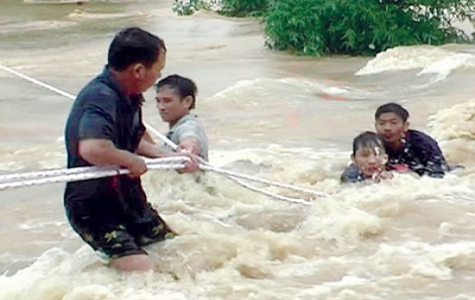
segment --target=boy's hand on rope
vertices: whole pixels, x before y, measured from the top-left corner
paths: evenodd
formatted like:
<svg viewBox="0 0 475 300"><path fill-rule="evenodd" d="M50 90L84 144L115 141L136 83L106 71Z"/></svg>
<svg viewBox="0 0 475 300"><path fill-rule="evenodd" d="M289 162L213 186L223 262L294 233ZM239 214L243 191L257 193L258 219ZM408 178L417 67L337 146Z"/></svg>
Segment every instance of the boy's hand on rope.
<svg viewBox="0 0 475 300"><path fill-rule="evenodd" d="M184 168L182 169L178 169L177 172L181 174L182 173L193 173L199 170L199 158L197 155L190 153L187 149L183 149L176 153L180 156L183 156L187 158L188 158L188 160L184 162Z"/></svg>

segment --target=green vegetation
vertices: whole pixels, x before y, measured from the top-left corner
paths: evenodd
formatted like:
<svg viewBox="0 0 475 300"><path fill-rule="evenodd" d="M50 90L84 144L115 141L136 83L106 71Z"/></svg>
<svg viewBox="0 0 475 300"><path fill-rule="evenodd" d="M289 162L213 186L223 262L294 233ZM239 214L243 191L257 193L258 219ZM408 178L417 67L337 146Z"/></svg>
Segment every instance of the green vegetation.
<svg viewBox="0 0 475 300"><path fill-rule="evenodd" d="M209 10L213 7L219 7L219 13L227 16L238 17L246 17L251 16L258 17L263 16L267 9L268 0L175 0L173 6L173 10L180 15L190 15L201 9Z"/></svg>
<svg viewBox="0 0 475 300"><path fill-rule="evenodd" d="M182 16L185 15L191 15L197 11L200 10L210 10L211 8L211 4L209 4L209 2L201 0L175 0L174 4L173 5L173 11ZM215 1L212 2L215 3Z"/></svg>
<svg viewBox="0 0 475 300"><path fill-rule="evenodd" d="M222 0L222 8L221 12L226 15L233 16L262 16L266 12L267 6L267 0Z"/></svg>
<svg viewBox="0 0 475 300"><path fill-rule="evenodd" d="M256 16L262 19L265 24L265 31L267 38L266 45L272 49L290 51L298 54L313 55L338 54L371 55L396 46L423 44L438 45L453 42L471 42L471 37L466 36L462 31L453 27L453 22L457 20L471 19L475 12L475 0L222 0L218 4L218 0L190 0L185 2L176 0L174 10L181 15L191 14L195 11L201 9L208 9L220 4L218 13L230 16Z"/></svg>

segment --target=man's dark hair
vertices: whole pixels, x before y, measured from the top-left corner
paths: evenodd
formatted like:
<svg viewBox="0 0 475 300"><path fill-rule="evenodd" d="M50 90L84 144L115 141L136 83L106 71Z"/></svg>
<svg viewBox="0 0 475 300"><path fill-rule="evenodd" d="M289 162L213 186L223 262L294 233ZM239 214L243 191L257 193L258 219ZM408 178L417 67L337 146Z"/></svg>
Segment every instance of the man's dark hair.
<svg viewBox="0 0 475 300"><path fill-rule="evenodd" d="M193 97L192 98L192 103L189 109L194 109L195 107L196 101L197 87L195 83L191 79L174 74L166 77L161 80L155 85L155 88L158 92L158 89L164 86L167 86L172 89L182 98L189 96Z"/></svg>
<svg viewBox="0 0 475 300"><path fill-rule="evenodd" d="M117 33L110 45L108 53L108 66L118 71L122 71L131 65L137 63L142 63L148 68L152 66L158 59L159 55L159 51L167 51L163 40L156 36L138 27L130 27L124 29Z"/></svg>
<svg viewBox="0 0 475 300"><path fill-rule="evenodd" d="M380 118L381 114L388 113L393 113L400 117L403 121L404 122L406 122L409 117L409 112L404 108L400 105L396 103L388 103L379 107L376 111L375 116L376 121Z"/></svg>
<svg viewBox="0 0 475 300"><path fill-rule="evenodd" d="M353 156L355 155L358 149L367 147L372 148L377 147L383 150L384 152L384 144L380 136L377 134L373 132L369 131L365 131L354 138L353 143Z"/></svg>

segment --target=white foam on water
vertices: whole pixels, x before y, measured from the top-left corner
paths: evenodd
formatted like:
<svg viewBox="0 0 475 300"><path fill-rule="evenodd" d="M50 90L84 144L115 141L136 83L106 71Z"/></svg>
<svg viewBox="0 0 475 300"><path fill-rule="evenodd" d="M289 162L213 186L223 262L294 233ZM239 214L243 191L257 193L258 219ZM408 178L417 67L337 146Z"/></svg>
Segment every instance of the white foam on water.
<svg viewBox="0 0 475 300"><path fill-rule="evenodd" d="M474 242L468 241L463 241L459 242L432 245L427 243L417 242L407 242L400 245L394 245L382 244L374 255L368 258L369 268L376 268L379 272L388 273L392 275L411 274L414 276L433 277L441 280L448 280L453 278L453 272L454 268L459 270L466 269L475 269L475 264L472 263L475 253ZM387 261L391 261L393 268L387 268Z"/></svg>
<svg viewBox="0 0 475 300"><path fill-rule="evenodd" d="M173 171L149 171L143 178L144 187L151 203L172 228L181 235L176 239L152 245L146 248L160 271L141 274L122 274L111 269L73 232L66 220L62 206L63 184L6 192L0 237L5 254L0 260L9 274L0 276L0 299L76 300L81 299L122 300L181 299L372 299L396 300L407 299L469 299L475 296L471 291L475 274L473 243L475 184L472 136L471 103L449 108L447 99L440 100L448 110L436 115L432 134L439 140L446 156L468 167L438 179L396 173L393 180L373 184L369 182L341 185L339 177L349 161L352 137L356 133L373 127L373 110L383 99L363 88L359 90L352 85L354 71L344 68L348 83L276 76L297 61L267 60L256 54L262 40L254 39L257 27L227 18L226 26L215 29L223 20L207 23L212 17L209 13L191 17L162 19L149 26L172 33L166 44L182 55L178 64L170 52L170 72L192 73L197 80L207 77L221 86L200 104L212 143L210 158L212 164L243 173L330 194L330 197L309 197L312 206L300 206L252 192L219 174L180 175ZM43 75L61 85L70 77L72 87L80 87L84 78L100 69L99 63L107 45L105 40L86 41L59 49L49 49L20 57L4 51L10 65L16 67L28 66L33 75ZM447 69L450 61L470 64L470 58L442 48L424 47L395 48L373 61L374 71L398 70L398 64L408 70L434 70L437 75ZM2 145L0 152L1 167L5 172L28 171L65 166L64 150L59 141L42 145ZM37 116L46 112L27 99L17 114L24 117L26 108L35 107L34 113L22 123L30 134L45 135L35 121ZM379 99L369 103L320 101L323 92L358 99ZM225 64L228 69L241 64L252 70L232 70L233 79L223 80L215 64ZM308 197L300 193L254 183L259 187L291 197ZM340 60L328 58L326 71L338 73ZM30 139L25 131L13 131L11 124L3 124L5 128L19 135L19 142ZM388 89L388 94L405 89L405 84L395 81ZM150 3L150 12L154 17L165 13ZM295 126L286 120L288 112L298 112L288 117L299 117ZM326 78L328 72L315 68L316 78ZM368 86L377 88L380 78L375 75ZM81 80L71 76L69 68L74 68ZM207 51L217 45L224 45L210 55ZM1 104L17 100L7 95ZM241 39L249 29L252 40ZM422 92L424 102L435 100ZM473 70L470 66L463 71L470 77ZM322 140L323 146L314 146L313 140ZM26 245L33 245L31 251L24 255ZM57 73L57 65L69 66ZM228 32L239 32L238 38ZM87 33L75 33L87 38ZM457 141L458 148L450 147ZM261 69L273 69L267 73Z"/></svg>
<svg viewBox="0 0 475 300"><path fill-rule="evenodd" d="M239 299L286 298L307 299L314 297L365 299L362 295L370 291L369 299L378 299L378 291L390 292L395 283L403 289L393 293L394 299L414 289L412 282L423 282L427 280L461 280L454 271L474 272L472 243L460 228L471 225L466 212L472 210L470 198L474 198L475 192L470 186L474 179L471 175L451 175L444 179L418 178L398 173L393 180L375 184L340 185L338 176L348 159L348 153L332 149L317 152L310 148L287 148L280 145L273 145L266 148L252 148L232 150L214 150L211 156L219 166L332 194L327 198L316 198L312 207L304 207L269 198L247 190L218 174L206 173L197 178L192 175L179 175L172 171L148 172L143 180L149 199L173 229L180 234L178 238L147 247L151 257L161 269L156 273L124 275L108 268L88 246L82 246L75 253L54 248L46 252L32 265L21 270L14 275L0 277L0 299L114 299L225 299L231 295ZM299 196L276 188L270 188L276 192ZM450 237L457 235L460 241L447 240L447 232ZM430 215L430 219L422 219L425 211ZM430 236L436 236L437 240L430 242ZM57 223L67 229L68 224ZM39 229L29 226L28 230Z"/></svg>
<svg viewBox="0 0 475 300"><path fill-rule="evenodd" d="M138 11L129 12L125 13L99 13L87 12L81 9L76 9L76 10L68 15L68 17L74 20L78 20L99 19L111 19L134 18L140 18L150 16L146 12Z"/></svg>
<svg viewBox="0 0 475 300"><path fill-rule="evenodd" d="M463 139L467 141L475 141L475 128L474 124L475 118L475 100L472 100L459 104L449 108L440 110L433 116L431 118L429 126L433 135L439 140L448 140Z"/></svg>
<svg viewBox="0 0 475 300"><path fill-rule="evenodd" d="M53 21L33 21L18 23L15 22L4 24L0 27L0 33L4 34L8 34L16 32L38 31L51 30L55 30L79 25L75 22L71 21L59 21L55 20Z"/></svg>
<svg viewBox="0 0 475 300"><path fill-rule="evenodd" d="M363 75L377 74L382 72L417 69L423 68L447 57L451 53L438 47L428 46L407 46L405 47L398 47L392 48L377 54L375 58L369 61L363 68L356 72L356 76Z"/></svg>
<svg viewBox="0 0 475 300"><path fill-rule="evenodd" d="M424 68L416 75L431 74L435 75L435 81L440 81L446 79L448 75L452 73L455 70L462 69L475 68L475 56L471 54L465 53L450 53L449 55L430 64L424 66Z"/></svg>
<svg viewBox="0 0 475 300"><path fill-rule="evenodd" d="M26 3L37 4L47 4L49 5L54 4L71 4L80 2L87 3L92 1L90 0L49 0L24 0L22 1Z"/></svg>
<svg viewBox="0 0 475 300"><path fill-rule="evenodd" d="M375 58L371 60L361 69L356 72L356 76L376 74L386 72L421 69L416 76L427 75L432 75L430 84L446 79L453 71L458 70L473 68L475 67L475 56L468 53L462 53L449 51L439 47L429 46L409 46L405 47L400 47L392 48L377 54Z"/></svg>
<svg viewBox="0 0 475 300"><path fill-rule="evenodd" d="M246 102L249 106L262 104L263 100L274 99L280 102L285 101L288 103L295 103L312 97L316 100L323 100L344 101L356 99L366 99L372 93L352 87L343 82L321 78L285 77L283 78L258 78L251 80L242 80L227 88L204 100L205 102L216 101L226 101L228 104L232 98L238 100L245 98Z"/></svg>
<svg viewBox="0 0 475 300"><path fill-rule="evenodd" d="M466 102L458 104L446 109L439 110L435 115L431 116L429 124L430 131L433 135L440 143L444 147L446 154L446 158L450 161L456 163L461 163L470 167L474 166L473 155L475 148L475 128L474 124L475 116L475 101L472 99Z"/></svg>

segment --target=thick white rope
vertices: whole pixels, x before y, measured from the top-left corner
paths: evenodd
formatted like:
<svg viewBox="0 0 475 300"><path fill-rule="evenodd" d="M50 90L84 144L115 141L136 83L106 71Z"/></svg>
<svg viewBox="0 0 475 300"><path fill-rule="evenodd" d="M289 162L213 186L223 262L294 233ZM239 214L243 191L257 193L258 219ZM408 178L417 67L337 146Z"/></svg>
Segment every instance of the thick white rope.
<svg viewBox="0 0 475 300"><path fill-rule="evenodd" d="M70 174L54 175L46 177L33 179L29 179L21 181L16 181L10 182L0 183L0 191L3 190L36 185L46 184L50 183L69 182L74 181L87 180L120 175L128 174L129 170L123 168L113 167L108 167L100 168L94 167L94 170L87 172L74 174ZM184 166L184 164L177 163L169 164L153 164L148 166L148 169L156 170L157 169L182 169Z"/></svg>
<svg viewBox="0 0 475 300"><path fill-rule="evenodd" d="M82 167L63 169L51 169L43 171L38 171L12 174L0 175L0 183L5 182L9 182L23 180L39 179L48 177L66 175L73 175L90 173L103 171L107 168L103 167L96 167ZM147 166L149 168L154 165L158 164L177 163L183 164L189 158L183 157L165 157L167 158L144 159ZM112 166L108 168L113 170L117 169L117 167Z"/></svg>
<svg viewBox="0 0 475 300"><path fill-rule="evenodd" d="M296 187L288 184L284 184L234 172L217 168L212 166L201 158L200 168L216 172L225 175L245 187L254 191L259 192L268 196L295 203L304 203L309 204L310 202L303 199L293 198L283 196L266 191L252 186L237 179L242 178L263 183L304 193L322 197L328 196L328 194L307 189ZM60 170L50 170L47 176L42 172L32 172L24 174L13 174L0 176L0 181L13 180L7 178L17 178L16 180L23 178L29 178L51 176L46 178L26 180L24 184L20 182L12 183L13 182L0 184L0 190L8 188L62 181L66 180L66 176L78 175L77 172L91 172L91 170L74 170L79 168L72 168L71 174L63 175L59 175ZM23 74L10 68L0 65L0 69L52 91L68 98L74 100L75 96L38 80ZM164 135L159 132L149 125L145 124L148 130L169 146L176 150L177 146ZM113 176L118 174L116 170L112 171L100 171L103 172L111 172L111 174L106 176ZM94 176L88 173L83 173L89 176ZM159 168L163 168L162 164Z"/></svg>
<svg viewBox="0 0 475 300"><path fill-rule="evenodd" d="M112 166L107 167L84 167L64 169L55 169L44 171L39 171L4 175L0 176L0 190L10 189L29 186L53 183L93 179L110 176L128 174L128 170ZM184 162L190 159L186 157L172 157L168 158L145 159L148 169L154 170L159 169L178 169L184 167ZM230 175L229 171L224 170L207 166L201 166L205 169L213 170L224 175L228 175L232 179L238 182L245 187L251 190L265 194L265 195L289 202L310 205L312 202L271 193L267 191L254 187ZM247 179L250 176L243 176ZM259 179L264 183L266 181ZM242 176L240 173L238 176Z"/></svg>

